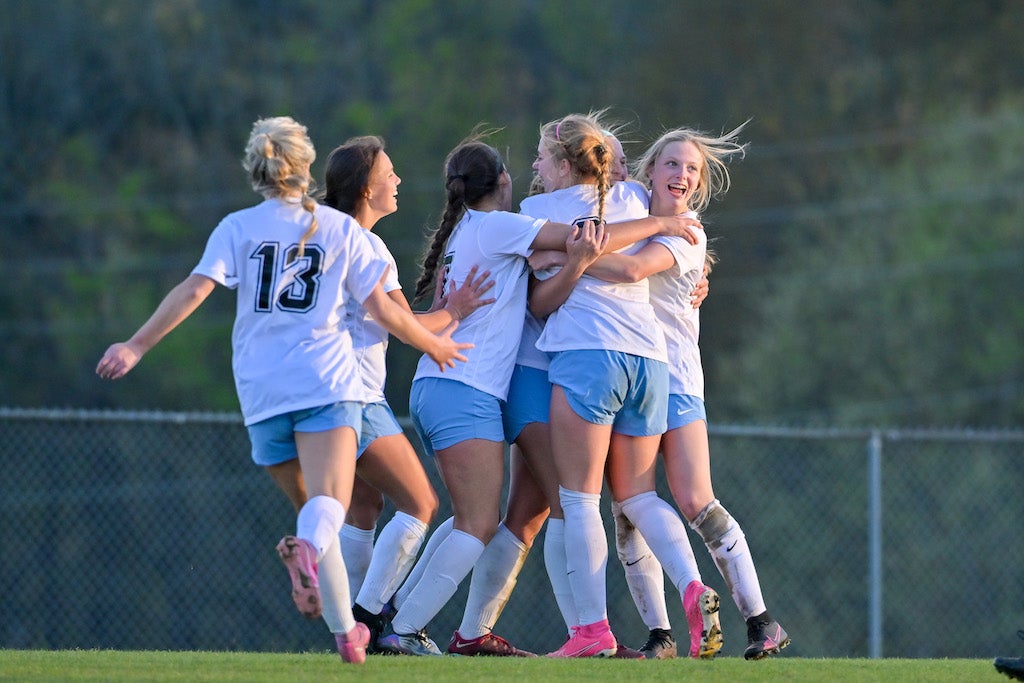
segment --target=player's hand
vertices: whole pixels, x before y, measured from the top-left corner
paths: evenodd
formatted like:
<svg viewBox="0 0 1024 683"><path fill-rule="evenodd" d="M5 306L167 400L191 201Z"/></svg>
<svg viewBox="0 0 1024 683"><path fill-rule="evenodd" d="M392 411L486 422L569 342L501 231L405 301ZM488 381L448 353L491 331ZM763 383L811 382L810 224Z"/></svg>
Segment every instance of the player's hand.
<svg viewBox="0 0 1024 683"><path fill-rule="evenodd" d="M663 216L658 218L662 228L659 232L660 235L682 237L691 244L698 244L698 239L695 230L703 230L703 225L698 219L682 215L676 216Z"/></svg>
<svg viewBox="0 0 1024 683"><path fill-rule="evenodd" d="M104 379L114 380L122 377L137 365L143 354L129 342L111 344L100 360L96 368L97 375Z"/></svg>
<svg viewBox="0 0 1024 683"><path fill-rule="evenodd" d="M467 278L460 288L453 279L451 283L452 291L445 298L444 308L448 310L454 320L459 321L463 320L479 307L493 303L497 300L493 297L483 299L483 295L495 285L494 280L488 280L491 271L485 271L477 277L478 266L474 265L467 274Z"/></svg>
<svg viewBox="0 0 1024 683"><path fill-rule="evenodd" d="M695 285L693 290L690 295L690 300L694 309L698 309L707 297L709 293L709 280L706 273Z"/></svg>
<svg viewBox="0 0 1024 683"><path fill-rule="evenodd" d="M458 321L453 321L436 336L437 340L436 348L429 354L432 360L436 361L442 373L448 367L455 368L455 361L465 362L469 360L460 352L474 347L473 343L457 342L451 338L452 333L456 330L459 325Z"/></svg>
<svg viewBox="0 0 1024 683"><path fill-rule="evenodd" d="M566 252L568 261L578 263L583 271L598 258L606 248L610 237L603 222L598 224L593 221L587 221L579 226L575 226L566 241Z"/></svg>

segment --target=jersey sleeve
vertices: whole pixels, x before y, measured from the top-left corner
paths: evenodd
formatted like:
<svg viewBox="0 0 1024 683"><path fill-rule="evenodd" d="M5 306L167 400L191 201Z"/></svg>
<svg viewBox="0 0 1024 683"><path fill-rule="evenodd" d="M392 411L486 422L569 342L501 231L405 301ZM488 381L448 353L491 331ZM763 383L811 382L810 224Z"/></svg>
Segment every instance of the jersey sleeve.
<svg viewBox="0 0 1024 683"><path fill-rule="evenodd" d="M223 219L213 231L208 239L204 252L199 262L191 273L205 276L230 289L236 289L239 285L239 274L233 246L233 232L235 227L230 216Z"/></svg>
<svg viewBox="0 0 1024 683"><path fill-rule="evenodd" d="M368 297L389 267L388 263L377 255L363 229L353 222L348 232L348 237L347 241L349 264L345 281L346 290L361 304Z"/></svg>

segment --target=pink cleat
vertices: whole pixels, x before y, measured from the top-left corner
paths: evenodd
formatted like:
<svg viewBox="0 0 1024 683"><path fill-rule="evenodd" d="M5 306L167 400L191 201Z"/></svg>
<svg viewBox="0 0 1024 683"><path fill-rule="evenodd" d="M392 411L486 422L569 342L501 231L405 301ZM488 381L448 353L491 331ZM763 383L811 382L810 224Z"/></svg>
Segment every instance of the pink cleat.
<svg viewBox="0 0 1024 683"><path fill-rule="evenodd" d="M690 640L689 657L694 658L710 659L714 657L723 646L723 638L719 618L720 599L716 591L695 579L687 585L684 594L683 604L689 628Z"/></svg>
<svg viewBox="0 0 1024 683"><path fill-rule="evenodd" d="M311 542L292 536L285 536L278 544L276 549L289 574L292 584L292 597L300 613L308 619L318 619L322 612L316 563L317 553Z"/></svg>
<svg viewBox="0 0 1024 683"><path fill-rule="evenodd" d="M616 655L618 647L616 640L610 629L608 619L587 625L573 627L573 634L562 647L545 656L555 658L611 657Z"/></svg>
<svg viewBox="0 0 1024 683"><path fill-rule="evenodd" d="M370 631L364 623L356 622L355 628L345 634L335 634L335 638L338 652L342 659L347 663L360 664L364 663L366 658L366 651L370 638Z"/></svg>

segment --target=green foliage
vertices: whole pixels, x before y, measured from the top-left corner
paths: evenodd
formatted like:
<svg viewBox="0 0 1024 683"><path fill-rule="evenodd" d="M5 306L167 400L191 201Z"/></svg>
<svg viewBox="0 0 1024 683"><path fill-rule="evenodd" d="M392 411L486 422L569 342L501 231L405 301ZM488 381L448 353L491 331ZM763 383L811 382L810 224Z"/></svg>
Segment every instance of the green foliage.
<svg viewBox="0 0 1024 683"><path fill-rule="evenodd" d="M566 113L604 108L627 129L627 152L634 156L665 127L689 125L719 132L752 118L745 132L751 153L733 166L733 190L704 217L721 259L702 315L709 402L716 420L962 423L1011 426L1022 421L1021 294L1021 119L1024 58L1018 46L1024 3L906 2L831 0L800 6L774 1L530 2L404 0L336 3L138 2L127 0L5 2L0 69L0 135L3 266L9 284L0 295L0 397L7 404L87 406L234 409L229 360L230 301L204 306L207 319L172 336L138 370L157 364L143 393L95 380L91 368L107 344L130 334L198 259L208 234L222 215L256 201L239 168L242 145L255 117L289 113L307 125L319 151L318 176L329 150L354 134L383 134L401 177L401 210L377 228L393 250L406 288L415 280L425 232L437 219L442 201L440 170L445 153L480 122L502 129L492 140L505 152L519 198L527 191L539 124ZM403 406L417 353L395 343L388 396Z"/></svg>

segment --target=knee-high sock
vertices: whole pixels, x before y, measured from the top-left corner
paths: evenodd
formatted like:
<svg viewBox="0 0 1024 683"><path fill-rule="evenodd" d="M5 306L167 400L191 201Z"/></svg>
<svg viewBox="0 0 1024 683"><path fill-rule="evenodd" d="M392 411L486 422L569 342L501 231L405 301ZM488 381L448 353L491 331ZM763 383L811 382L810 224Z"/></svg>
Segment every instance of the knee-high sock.
<svg viewBox="0 0 1024 683"><path fill-rule="evenodd" d="M350 590L353 595L358 595L372 558L374 545L375 529L366 530L346 524L342 528L339 535L342 554L345 560Z"/></svg>
<svg viewBox="0 0 1024 683"><path fill-rule="evenodd" d="M467 639L477 638L491 632L495 623L506 605L527 555L530 549L501 523L495 534L485 548L473 569L466 606L461 624L458 629L461 636Z"/></svg>
<svg viewBox="0 0 1024 683"><path fill-rule="evenodd" d="M565 524L563 519L549 517L546 524L545 538L543 550L546 570L555 596L557 605L565 623L567 632L571 636L573 626L579 625L579 619L567 573L565 538L564 532Z"/></svg>
<svg viewBox="0 0 1024 683"><path fill-rule="evenodd" d="M700 575L687 533L686 526L673 508L652 490L632 497L621 502L623 513L640 531L672 582L682 595L687 584L694 580L700 580Z"/></svg>
<svg viewBox="0 0 1024 683"><path fill-rule="evenodd" d="M298 512L296 536L313 544L317 551L318 561L331 546L338 542L339 532L343 525L345 516L345 510L341 502L331 496L317 495L308 500Z"/></svg>
<svg viewBox="0 0 1024 683"><path fill-rule="evenodd" d="M319 494L308 500L298 512L296 537L308 540L317 550L317 570L322 608L322 616L333 633L348 633L355 625L351 610L351 599L346 568L342 557L339 534L345 518L345 507L335 498Z"/></svg>
<svg viewBox="0 0 1024 683"><path fill-rule="evenodd" d="M450 517L438 526L430 536L419 559L414 564L408 576L394 596L394 603L396 608L400 609L409 594L421 578L425 568L433 556L438 546L446 539L453 529L454 518Z"/></svg>
<svg viewBox="0 0 1024 683"><path fill-rule="evenodd" d="M377 540L371 561L360 590L356 598L357 603L373 614L378 614L409 573L425 537L427 525L419 519L399 511L383 528Z"/></svg>
<svg viewBox="0 0 1024 683"><path fill-rule="evenodd" d="M323 555L318 564L318 574L323 618L332 633L337 634L348 633L354 628L355 622L351 608L351 596L345 562L340 550L340 540L336 534L333 544Z"/></svg>
<svg viewBox="0 0 1024 683"><path fill-rule="evenodd" d="M581 626L607 620L606 568L608 555L608 547L600 511L600 495L568 490L559 486L559 494L565 521L565 542L568 577Z"/></svg>
<svg viewBox="0 0 1024 683"><path fill-rule="evenodd" d="M628 588L642 620L649 630L658 628L669 630L671 626L667 612L663 569L640 532L624 514L619 503L612 501L612 509L614 522L617 554L623 567Z"/></svg>
<svg viewBox="0 0 1024 683"><path fill-rule="evenodd" d="M483 551L485 546L478 538L454 528L446 539L439 545L425 568L421 577L407 597L393 620L392 625L396 633L404 634L416 632L425 628L455 593L460 583L471 570Z"/></svg>
<svg viewBox="0 0 1024 683"><path fill-rule="evenodd" d="M702 538L729 589L733 599L744 619L760 614L766 609L753 560L744 534L738 523L717 499L706 505L690 525Z"/></svg>

